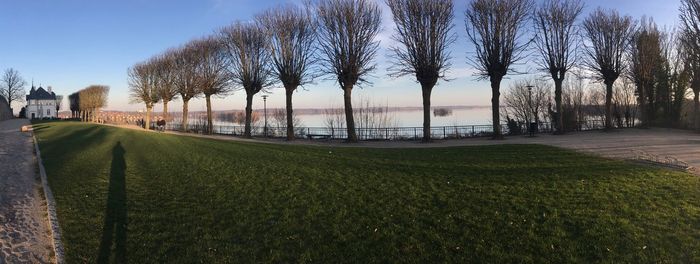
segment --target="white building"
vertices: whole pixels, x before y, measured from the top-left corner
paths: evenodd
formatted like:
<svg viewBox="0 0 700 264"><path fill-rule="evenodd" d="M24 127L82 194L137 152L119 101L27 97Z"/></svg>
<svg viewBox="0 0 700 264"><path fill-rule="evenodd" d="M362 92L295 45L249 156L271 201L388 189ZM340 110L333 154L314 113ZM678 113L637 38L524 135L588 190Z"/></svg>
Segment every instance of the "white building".
<svg viewBox="0 0 700 264"><path fill-rule="evenodd" d="M26 108L26 117L32 119L53 118L57 118L56 103L56 97L55 93L51 91L51 87L48 87L48 91L41 87L40 86L37 90L33 85L28 96L26 96L26 100L27 104Z"/></svg>

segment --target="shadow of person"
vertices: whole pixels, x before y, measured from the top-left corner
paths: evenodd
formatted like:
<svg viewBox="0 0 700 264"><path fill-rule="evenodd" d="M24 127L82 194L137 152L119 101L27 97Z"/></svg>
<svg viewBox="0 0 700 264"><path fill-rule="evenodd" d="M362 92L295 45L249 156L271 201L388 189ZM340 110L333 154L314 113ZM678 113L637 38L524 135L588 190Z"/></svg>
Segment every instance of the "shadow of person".
<svg viewBox="0 0 700 264"><path fill-rule="evenodd" d="M112 160L110 174L109 187L102 235L99 248L98 263L109 263L112 256L112 263L126 263L127 216L125 175L126 165L124 154L126 152L119 141L112 150Z"/></svg>

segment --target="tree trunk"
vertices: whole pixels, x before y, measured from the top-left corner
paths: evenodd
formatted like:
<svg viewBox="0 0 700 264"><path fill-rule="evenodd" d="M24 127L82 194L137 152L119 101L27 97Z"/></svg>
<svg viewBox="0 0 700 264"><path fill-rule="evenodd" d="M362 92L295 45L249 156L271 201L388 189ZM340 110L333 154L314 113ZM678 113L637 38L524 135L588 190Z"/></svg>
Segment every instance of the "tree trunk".
<svg viewBox="0 0 700 264"><path fill-rule="evenodd" d="M556 134L564 134L564 124L562 100L562 86L563 78L558 78L560 79L554 79L555 85L555 105L557 114L556 119L557 117L557 121Z"/></svg>
<svg viewBox="0 0 700 264"><path fill-rule="evenodd" d="M694 126L696 130L700 130L700 89L696 89L695 91L694 89Z"/></svg>
<svg viewBox="0 0 700 264"><path fill-rule="evenodd" d="M354 118L353 114L352 101L352 85L346 85L343 90L344 92L344 104L346 121L347 135L347 142L353 143L358 142L357 134L356 134Z"/></svg>
<svg viewBox="0 0 700 264"><path fill-rule="evenodd" d="M292 101L293 93L296 88L297 87L292 87L288 88L284 88L286 89L286 111L287 129L286 127L287 139L289 141L291 141L295 139L294 130L294 121Z"/></svg>
<svg viewBox="0 0 700 264"><path fill-rule="evenodd" d="M500 118L500 84L503 77L491 77L490 82L491 82L492 96L492 110L493 132L493 139L502 139L503 137L501 129Z"/></svg>
<svg viewBox="0 0 700 264"><path fill-rule="evenodd" d="M422 85L422 89L423 111L423 137L422 142L427 143L431 141L431 93L433 86L429 85Z"/></svg>
<svg viewBox="0 0 700 264"><path fill-rule="evenodd" d="M151 113L152 113L153 106L147 104L146 109L146 113L144 127L146 130L150 130Z"/></svg>
<svg viewBox="0 0 700 264"><path fill-rule="evenodd" d="M183 132L187 132L188 130L188 105L189 99L184 99L183 97L183 102L182 121L182 130Z"/></svg>
<svg viewBox="0 0 700 264"><path fill-rule="evenodd" d="M606 82L606 92L605 113L605 129L610 131L613 127L612 118L612 104L613 86L613 82Z"/></svg>
<svg viewBox="0 0 700 264"><path fill-rule="evenodd" d="M168 101L163 101L163 116L164 120L169 121L168 116L169 118L168 109Z"/></svg>
<svg viewBox="0 0 700 264"><path fill-rule="evenodd" d="M207 133L209 134L213 134L213 120L212 116L211 99L211 95L205 95L207 111Z"/></svg>
<svg viewBox="0 0 700 264"><path fill-rule="evenodd" d="M251 138L252 136L251 132L252 114L252 106L253 98L254 94L247 94L246 97L246 106L245 110L246 114L245 119L245 124L244 137Z"/></svg>

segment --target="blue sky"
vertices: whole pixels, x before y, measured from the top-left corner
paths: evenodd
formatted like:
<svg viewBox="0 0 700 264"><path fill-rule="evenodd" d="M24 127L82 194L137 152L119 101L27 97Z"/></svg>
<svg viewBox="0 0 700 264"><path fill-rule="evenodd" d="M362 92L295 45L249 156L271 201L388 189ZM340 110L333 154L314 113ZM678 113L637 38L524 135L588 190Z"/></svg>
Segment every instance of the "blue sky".
<svg viewBox="0 0 700 264"><path fill-rule="evenodd" d="M91 0L45 0L17 1L5 0L0 3L0 70L12 67L20 71L29 84L33 79L36 85L52 86L55 92L66 95L92 84L102 84L111 86L108 109L123 110L143 109L142 105L129 103L126 71L128 67L151 56L200 36L211 34L216 30L237 20L249 20L258 12L281 3L300 1L244 0L194 0L190 1L142 0L115 0L111 1ZM467 42L463 21L467 0L455 0L455 32L459 40L452 46L452 71L448 74L449 82L439 82L433 92L433 105L488 105L490 101L490 90L488 81L476 81L466 60L471 47ZM397 79L386 77L387 59L387 47L392 44L389 38L394 27L383 1L378 1L385 10L383 32L379 37L381 49L376 59L378 66L371 84L355 90L354 96L371 97L373 101L394 106L421 106L421 94L419 86L409 77ZM637 19L644 15L653 17L658 24L671 27L677 24L679 1L594 0L585 2L584 16L598 6L617 9L620 13L630 15ZM314 84L308 85L295 94L295 108L342 106L342 92L334 82L320 80ZM214 100L214 110L241 109L245 106L244 91L238 91L227 97ZM268 101L268 107L284 107L284 94L280 88L274 89ZM190 110L204 110L204 99L191 102ZM512 76L502 84L503 90L514 80L529 76ZM180 109L181 105L178 101L171 104L171 110ZM533 71L532 66L526 63L521 69ZM259 98L253 107L263 107Z"/></svg>

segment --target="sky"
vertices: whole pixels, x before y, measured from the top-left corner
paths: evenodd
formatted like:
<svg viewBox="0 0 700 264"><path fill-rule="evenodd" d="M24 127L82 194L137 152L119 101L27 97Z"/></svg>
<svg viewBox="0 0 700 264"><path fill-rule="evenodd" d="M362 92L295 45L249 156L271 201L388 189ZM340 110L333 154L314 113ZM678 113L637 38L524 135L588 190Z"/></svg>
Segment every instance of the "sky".
<svg viewBox="0 0 700 264"><path fill-rule="evenodd" d="M15 68L28 83L27 92L32 82L37 86L52 86L54 93L66 95L93 84L103 84L111 87L107 110L139 110L145 107L141 104L131 104L128 95L127 70L130 66L198 37L213 34L219 29L236 21L247 21L263 10L288 2L297 3L301 0L110 0L38 0L26 1L0 0L0 69ZM458 39L451 47L451 69L447 75L448 81L440 81L432 92L432 106L460 105L489 105L491 96L489 81L477 81L473 69L466 61L473 48L468 42L464 24L464 12L469 0L455 0L455 17L453 31ZM377 39L381 44L376 59L377 69L369 79L371 83L354 89L352 96L368 98L375 103L392 106L422 106L420 86L410 77L393 78L386 75L390 63L388 48L394 45L390 37L395 27L384 1L377 0L384 12L382 30ZM643 16L652 17L661 26L672 27L678 24L678 9L681 0L586 0L582 18L597 7L617 9L621 13L638 19ZM342 91L335 82L322 78L302 88L294 95L294 107L299 108L342 107ZM213 99L213 110L243 109L245 105L244 91L237 91L227 97ZM530 74L506 76L501 88L505 89L519 79L543 76L530 61L517 66L519 70ZM284 93L281 87L272 88L268 101L268 108L284 107ZM204 99L190 101L190 110L205 110ZM182 108L179 100L168 105L172 111ZM261 97L256 97L254 108L262 108ZM16 111L23 105L12 105Z"/></svg>

